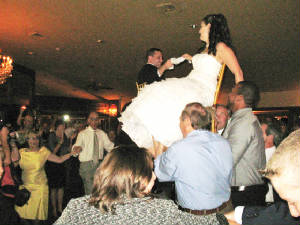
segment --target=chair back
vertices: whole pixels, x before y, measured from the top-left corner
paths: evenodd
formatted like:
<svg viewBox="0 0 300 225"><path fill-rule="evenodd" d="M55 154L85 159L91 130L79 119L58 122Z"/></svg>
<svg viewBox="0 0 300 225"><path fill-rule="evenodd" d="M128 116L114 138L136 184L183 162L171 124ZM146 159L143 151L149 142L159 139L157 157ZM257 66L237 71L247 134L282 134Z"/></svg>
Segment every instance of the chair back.
<svg viewBox="0 0 300 225"><path fill-rule="evenodd" d="M146 83L147 82L145 82L141 84L139 84L136 82L137 91L138 93L145 87Z"/></svg>
<svg viewBox="0 0 300 225"><path fill-rule="evenodd" d="M213 106L215 106L217 102L219 95L220 90L223 78L223 77L225 70L226 65L224 64L223 64L218 75L217 80L217 85L215 93L214 98ZM214 117L212 118L211 131L215 133L217 132L216 126L216 122Z"/></svg>

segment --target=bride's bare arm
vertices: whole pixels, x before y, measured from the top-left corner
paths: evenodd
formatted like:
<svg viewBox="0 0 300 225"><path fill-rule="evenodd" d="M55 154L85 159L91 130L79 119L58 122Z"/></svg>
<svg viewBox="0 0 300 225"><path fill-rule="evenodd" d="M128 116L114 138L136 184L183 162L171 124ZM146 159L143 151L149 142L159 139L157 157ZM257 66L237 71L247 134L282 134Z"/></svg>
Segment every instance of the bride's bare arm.
<svg viewBox="0 0 300 225"><path fill-rule="evenodd" d="M218 43L216 47L217 51L217 55L216 55L219 60L226 64L226 65L235 76L235 83L237 83L244 80L243 73L242 69L241 69L235 54L232 49L225 44L221 42L219 43Z"/></svg>

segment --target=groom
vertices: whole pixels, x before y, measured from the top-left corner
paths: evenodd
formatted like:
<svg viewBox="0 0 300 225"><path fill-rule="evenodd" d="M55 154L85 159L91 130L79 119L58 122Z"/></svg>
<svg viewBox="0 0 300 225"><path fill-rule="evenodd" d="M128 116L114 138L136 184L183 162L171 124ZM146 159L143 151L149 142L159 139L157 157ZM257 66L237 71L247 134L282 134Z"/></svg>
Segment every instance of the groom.
<svg viewBox="0 0 300 225"><path fill-rule="evenodd" d="M150 84L154 82L155 81L160 81L164 78L162 76L165 70L169 69L174 64L172 64L170 59L168 59L162 66L163 59L162 52L163 51L157 48L149 48L151 49L147 50L146 55L147 64L143 66L138 75L138 78L137 83L140 84L147 83L145 84Z"/></svg>

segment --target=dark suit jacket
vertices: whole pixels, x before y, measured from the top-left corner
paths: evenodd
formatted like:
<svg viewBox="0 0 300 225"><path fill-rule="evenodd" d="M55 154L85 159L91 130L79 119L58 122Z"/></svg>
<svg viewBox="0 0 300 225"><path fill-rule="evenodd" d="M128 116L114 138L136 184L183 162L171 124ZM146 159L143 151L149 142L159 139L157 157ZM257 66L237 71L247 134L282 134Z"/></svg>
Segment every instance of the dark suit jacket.
<svg viewBox="0 0 300 225"><path fill-rule="evenodd" d="M243 225L299 225L300 223L300 217L296 218L292 217L289 210L287 202L283 201L279 201L268 207L259 207L245 206L243 213L242 218Z"/></svg>
<svg viewBox="0 0 300 225"><path fill-rule="evenodd" d="M138 84L146 83L149 84L153 83L155 81L161 81L163 76L159 77L157 71L158 73L158 70L156 66L149 64L147 64L143 66L138 75L138 81L137 79Z"/></svg>

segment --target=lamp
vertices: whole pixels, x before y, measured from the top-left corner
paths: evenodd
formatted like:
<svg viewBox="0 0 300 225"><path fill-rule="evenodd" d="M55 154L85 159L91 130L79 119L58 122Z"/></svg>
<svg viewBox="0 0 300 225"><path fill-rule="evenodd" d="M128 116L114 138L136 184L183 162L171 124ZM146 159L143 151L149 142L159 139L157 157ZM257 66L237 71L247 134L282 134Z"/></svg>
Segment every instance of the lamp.
<svg viewBox="0 0 300 225"><path fill-rule="evenodd" d="M115 104L111 104L109 108L109 116L114 116L112 117L117 116L117 111L118 113L117 108L117 106Z"/></svg>
<svg viewBox="0 0 300 225"><path fill-rule="evenodd" d="M13 70L12 62L13 62L11 58L8 56L0 55L0 84L1 84L5 83L7 78L11 77L12 75L11 71Z"/></svg>

